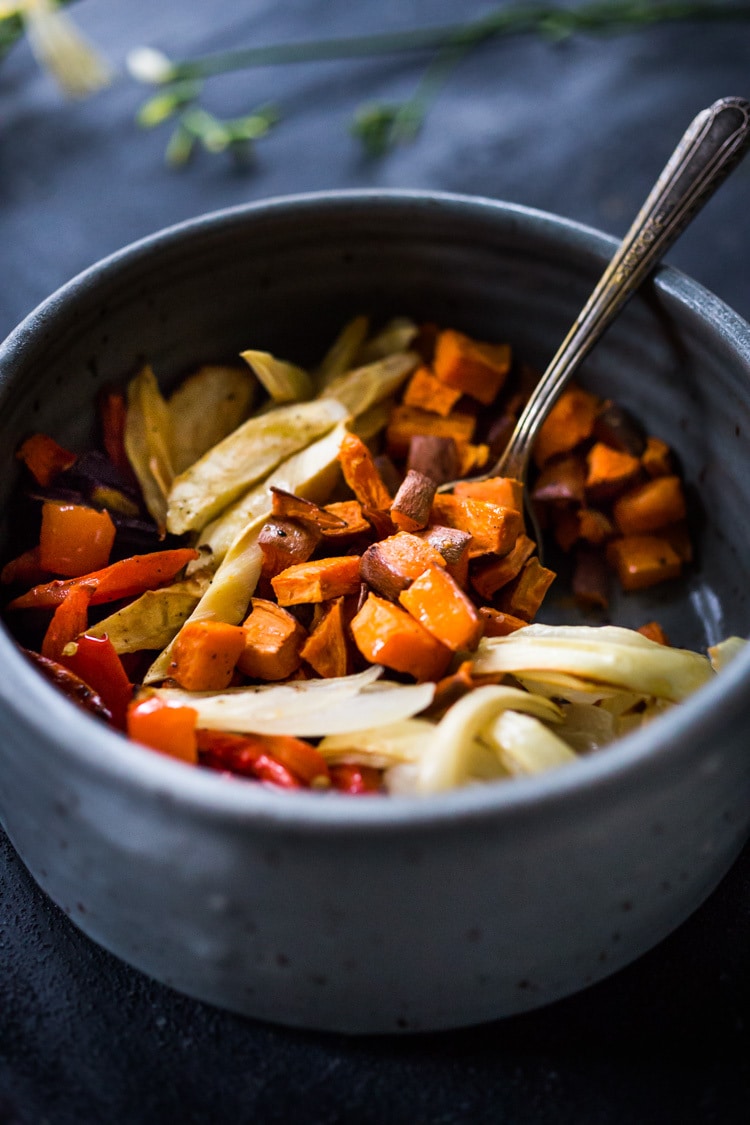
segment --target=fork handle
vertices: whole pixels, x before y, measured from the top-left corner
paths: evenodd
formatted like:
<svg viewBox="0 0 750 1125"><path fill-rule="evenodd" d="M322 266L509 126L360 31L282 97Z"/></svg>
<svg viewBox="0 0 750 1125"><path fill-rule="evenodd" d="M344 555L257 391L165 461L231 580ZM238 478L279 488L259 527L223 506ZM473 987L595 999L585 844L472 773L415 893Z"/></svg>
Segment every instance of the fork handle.
<svg viewBox="0 0 750 1125"><path fill-rule="evenodd" d="M524 479L532 446L541 425L560 392L624 304L742 157L750 144L750 102L738 97L728 97L719 100L696 116L681 139L613 258L535 389L520 417L504 453L492 470L492 474Z"/></svg>

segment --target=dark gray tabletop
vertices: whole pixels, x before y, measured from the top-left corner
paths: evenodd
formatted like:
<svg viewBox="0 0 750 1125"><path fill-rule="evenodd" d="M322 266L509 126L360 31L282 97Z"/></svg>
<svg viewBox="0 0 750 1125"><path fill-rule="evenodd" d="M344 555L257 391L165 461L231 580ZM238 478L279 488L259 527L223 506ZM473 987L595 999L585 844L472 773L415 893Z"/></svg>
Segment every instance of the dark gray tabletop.
<svg viewBox="0 0 750 1125"><path fill-rule="evenodd" d="M130 1122L488 1122L616 1125L746 1121L750 1099L750 853L747 849L710 900L673 935L637 963L576 997L529 1015L454 1033L395 1039L346 1039L264 1026L213 1010L157 985L94 946L38 890L0 832L0 1125ZM132 121L145 91L124 77L90 101L64 103L21 44L0 66L0 338L59 284L99 258L142 235L200 212L281 193L358 186L414 187L478 193L550 210L621 235L678 137L695 113L722 95L749 95L750 23L706 25L686 23L604 38L577 36L555 44L527 36L484 46L455 71L416 142L376 162L364 156L348 132L349 117L360 102L409 96L419 69L417 57L274 68L217 80L206 92L207 105L223 113L240 113L270 100L279 104L284 118L243 172L222 158L201 153L190 167L177 173L162 164L167 128L143 132ZM70 11L120 69L129 47L155 45L178 57L227 47L450 22L490 11L493 3L441 0L258 0L254 3L84 0ZM750 159L747 160L668 257L750 319Z"/></svg>

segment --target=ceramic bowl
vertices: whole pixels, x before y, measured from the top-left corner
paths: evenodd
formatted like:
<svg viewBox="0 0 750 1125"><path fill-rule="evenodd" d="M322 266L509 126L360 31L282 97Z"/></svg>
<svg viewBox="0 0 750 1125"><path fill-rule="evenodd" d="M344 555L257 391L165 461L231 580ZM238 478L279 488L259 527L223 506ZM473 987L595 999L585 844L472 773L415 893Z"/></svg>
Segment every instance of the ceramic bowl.
<svg viewBox="0 0 750 1125"><path fill-rule="evenodd" d="M364 798L280 792L185 766L126 741L78 710L37 675L4 632L0 636L0 815L11 840L38 883L86 934L137 968L185 993L249 1016L296 1026L362 1033L449 1028L507 1016L569 995L637 958L683 921L710 893L735 859L750 831L750 649L688 702L611 748L544 776L456 791L428 799ZM615 248L611 238L558 217L487 200L411 193L345 193L277 200L202 217L139 242L88 270L49 299L21 325L0 351L0 476L4 514L17 475L12 453L23 435L39 428L80 449L90 440L95 391L147 358L167 380L195 364L257 346L303 361L318 356L347 317L363 310L378 318L400 313L462 328L483 338L511 340L518 354L541 369L550 357ZM581 381L629 407L675 448L687 479L698 560L686 581L615 605L614 618L627 625L658 617L676 643L701 649L725 635L750 632L750 327L699 285L664 268L632 301L585 364ZM571 620L572 609L559 597L546 614ZM6 557L13 549L7 515L1 528Z"/></svg>

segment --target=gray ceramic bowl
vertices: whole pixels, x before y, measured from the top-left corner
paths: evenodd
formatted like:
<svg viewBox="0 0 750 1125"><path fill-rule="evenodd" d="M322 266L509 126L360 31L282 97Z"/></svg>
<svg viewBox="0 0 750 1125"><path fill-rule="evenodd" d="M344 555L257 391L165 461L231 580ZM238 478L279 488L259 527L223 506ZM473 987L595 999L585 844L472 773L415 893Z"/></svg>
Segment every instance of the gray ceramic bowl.
<svg viewBox="0 0 750 1125"><path fill-rule="evenodd" d="M187 994L263 1019L312 1028L376 1032L454 1027L517 1013L574 992L622 966L662 939L703 901L736 857L750 830L750 765L745 732L750 721L750 650L708 687L641 733L557 773L417 800L286 794L192 769L126 742L77 710L34 673L2 633L0 811L7 833L37 881L89 936L132 964ZM357 193L282 200L208 216L144 240L81 275L32 314L0 351L0 410L3 511L15 478L12 450L29 430L46 429L66 443L87 443L96 387L127 372L145 356L164 374L253 345L303 360L317 356L346 317L363 309L377 316L398 313L449 323L486 338L510 339L520 354L540 367L549 359L613 250L613 240L560 218L485 200L416 194ZM750 327L684 275L666 269L631 304L588 361L583 380L631 407L678 451L693 499L700 558L693 577L669 590L625 602L615 612L623 624L658 616L678 643L701 648L726 634L750 632ZM547 613L570 617L564 599Z"/></svg>

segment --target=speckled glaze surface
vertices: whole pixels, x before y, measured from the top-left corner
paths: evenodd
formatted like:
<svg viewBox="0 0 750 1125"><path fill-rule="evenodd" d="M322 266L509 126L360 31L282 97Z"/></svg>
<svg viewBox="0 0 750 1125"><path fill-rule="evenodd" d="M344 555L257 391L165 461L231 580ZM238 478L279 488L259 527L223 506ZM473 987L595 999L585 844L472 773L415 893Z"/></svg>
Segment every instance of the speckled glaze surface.
<svg viewBox="0 0 750 1125"><path fill-rule="evenodd" d="M0 636L0 818L35 879L88 935L140 969L190 995L266 1020L331 1031L382 1032L458 1027L522 1011L570 994L634 959L685 919L720 881L750 832L750 652L739 658L717 681L639 735L555 774L418 801L278 793L194 770L128 743L80 713L36 675L3 632ZM0 350L0 477L4 512L15 478L12 450L30 429L46 429L65 442L84 444L89 435L95 389L147 357L167 382L192 364L256 346L302 361L314 358L351 313L406 314L455 325L488 338L509 339L523 358L541 367L551 355L613 250L611 239L552 216L484 200L403 193L354 193L280 200L198 219L127 249L74 280L30 317ZM629 406L677 449L688 484L700 554L693 574L668 592L621 602L612 615L624 625L659 616L675 643L701 648L727 634L750 632L750 443L750 327L683 275L664 270L631 304L586 363L581 380ZM546 610L547 619L571 619L571 609L560 596Z"/></svg>

